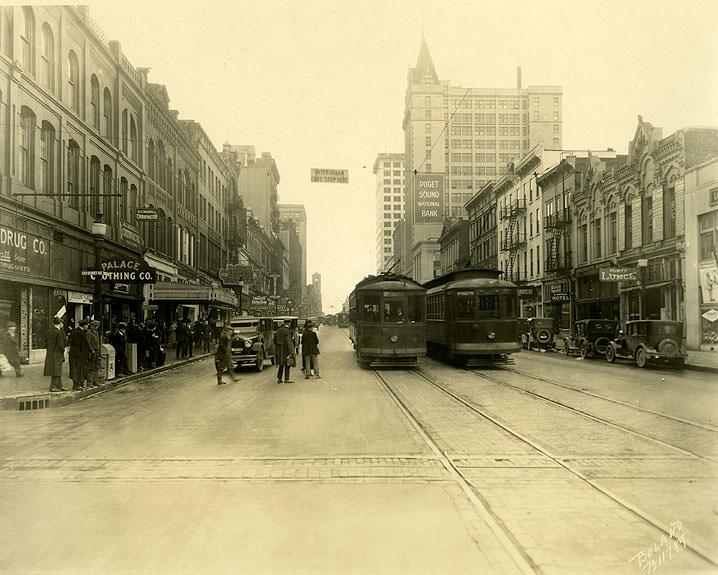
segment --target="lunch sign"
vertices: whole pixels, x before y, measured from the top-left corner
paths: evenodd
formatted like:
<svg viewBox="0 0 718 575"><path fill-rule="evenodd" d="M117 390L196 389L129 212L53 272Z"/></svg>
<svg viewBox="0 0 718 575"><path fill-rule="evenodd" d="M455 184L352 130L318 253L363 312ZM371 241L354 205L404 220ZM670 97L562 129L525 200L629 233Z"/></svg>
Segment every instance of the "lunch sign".
<svg viewBox="0 0 718 575"><path fill-rule="evenodd" d="M634 267L608 267L604 268L599 268L599 280L605 282L634 281L638 281L638 268Z"/></svg>

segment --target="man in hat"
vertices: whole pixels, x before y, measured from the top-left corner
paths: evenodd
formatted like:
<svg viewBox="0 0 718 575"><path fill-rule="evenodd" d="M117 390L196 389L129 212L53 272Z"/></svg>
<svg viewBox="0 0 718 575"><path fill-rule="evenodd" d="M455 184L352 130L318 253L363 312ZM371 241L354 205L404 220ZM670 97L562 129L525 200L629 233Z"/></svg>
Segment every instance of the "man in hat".
<svg viewBox="0 0 718 575"><path fill-rule="evenodd" d="M11 321L7 323L7 324L5 329L0 333L0 355L4 355L7 361L14 370L16 377L22 377L21 362L17 342L17 325ZM0 375L3 375L1 371L0 370Z"/></svg>
<svg viewBox="0 0 718 575"><path fill-rule="evenodd" d="M319 372L319 365L318 358L319 352L318 343L318 335L313 331L314 323L307 319L305 324L301 339L302 347L303 363L305 367L305 379L310 379L313 368L316 379L321 379Z"/></svg>
<svg viewBox="0 0 718 575"><path fill-rule="evenodd" d="M284 383L291 383L290 376L290 371L291 367L296 365L296 344L293 332L290 327L290 319L284 319L283 325L275 332L274 337L276 360L278 366L277 379L277 384L282 383L282 376L284 373Z"/></svg>
<svg viewBox="0 0 718 575"><path fill-rule="evenodd" d="M89 328L87 335L90 351L90 356L87 377L88 384L92 387L98 387L103 380L102 373L100 349L100 337L99 330L100 322L93 318L89 323Z"/></svg>
<svg viewBox="0 0 718 575"><path fill-rule="evenodd" d="M110 343L115 350L115 376L117 377L129 374L130 370L127 364L126 353L127 336L126 332L127 324L124 322L119 322L116 326L110 337Z"/></svg>
<svg viewBox="0 0 718 575"><path fill-rule="evenodd" d="M48 332L47 341L46 356L44 366L44 375L52 377L49 391L54 392L68 391L63 387L61 377L63 364L65 360L65 349L67 345L67 340L61 317L54 316L53 319L53 325Z"/></svg>
<svg viewBox="0 0 718 575"><path fill-rule="evenodd" d="M86 388L85 383L88 374L90 355L90 345L88 339L87 328L89 321L86 317L78 321L78 326L73 330L70 336L70 351L69 355L70 369L70 377L73 381L73 391L78 391Z"/></svg>

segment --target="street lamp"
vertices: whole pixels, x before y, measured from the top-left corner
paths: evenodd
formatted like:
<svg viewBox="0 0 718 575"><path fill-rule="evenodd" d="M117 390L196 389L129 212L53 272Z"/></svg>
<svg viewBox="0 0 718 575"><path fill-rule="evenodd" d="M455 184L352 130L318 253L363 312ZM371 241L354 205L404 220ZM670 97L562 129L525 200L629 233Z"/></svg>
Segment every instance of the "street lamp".
<svg viewBox="0 0 718 575"><path fill-rule="evenodd" d="M103 213L98 213L91 227L91 233L94 239L95 259L95 269L100 272L95 275L94 312L95 319L101 322L99 331L100 337L100 342L104 331L102 289L102 265L104 242L107 228L106 224L102 222L103 217Z"/></svg>

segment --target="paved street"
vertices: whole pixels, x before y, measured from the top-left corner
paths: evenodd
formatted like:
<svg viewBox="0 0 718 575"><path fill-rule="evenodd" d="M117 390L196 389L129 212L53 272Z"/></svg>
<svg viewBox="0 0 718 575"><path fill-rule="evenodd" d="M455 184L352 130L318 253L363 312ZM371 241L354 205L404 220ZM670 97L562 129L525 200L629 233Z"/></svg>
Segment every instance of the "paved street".
<svg viewBox="0 0 718 575"><path fill-rule="evenodd" d="M273 366L259 373L246 370L237 383L217 387L210 359L169 370L63 407L26 412L4 411L0 437L0 520L5 541L0 552L1 573L546 573L645 573L657 558L655 573L717 573L715 546L718 524L715 497L717 466L715 375L708 373L650 370L534 352L517 354L515 364L504 369L466 370L426 359L418 374L408 370L385 370L378 374L358 367L344 330L326 326L320 329L322 380L304 380L296 369L293 383L277 385Z"/></svg>

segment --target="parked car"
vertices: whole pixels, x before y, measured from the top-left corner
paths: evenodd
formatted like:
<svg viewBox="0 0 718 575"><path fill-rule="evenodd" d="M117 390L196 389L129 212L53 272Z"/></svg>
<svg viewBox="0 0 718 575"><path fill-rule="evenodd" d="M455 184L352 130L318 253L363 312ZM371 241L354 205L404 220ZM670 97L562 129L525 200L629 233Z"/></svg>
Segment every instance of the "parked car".
<svg viewBox="0 0 718 575"><path fill-rule="evenodd" d="M564 345L563 352L568 355L573 352L578 352L583 359L588 358L596 356L594 355L604 356L609 343L616 335L618 328L618 321L605 319L585 319L575 322L575 330L571 335L564 337Z"/></svg>
<svg viewBox="0 0 718 575"><path fill-rule="evenodd" d="M606 359L611 363L615 362L616 358L630 359L635 361L636 365L641 368L647 367L649 363L654 362L668 364L682 370L685 366L686 350L686 342L683 336L683 323L676 321L650 320L627 321L625 331L619 332L618 337L611 341L605 352Z"/></svg>
<svg viewBox="0 0 718 575"><path fill-rule="evenodd" d="M232 330L232 340L231 344L232 354L232 359L236 366L253 365L257 371L261 372L263 368L265 359L270 359L273 365L275 361L273 337L273 318L264 317L240 316L230 320L229 325Z"/></svg>
<svg viewBox="0 0 718 575"><path fill-rule="evenodd" d="M542 349L555 349L554 330L554 320L551 318L528 318L524 323L520 322L520 329L526 330L521 333L521 342L523 347L530 350L537 348Z"/></svg>

